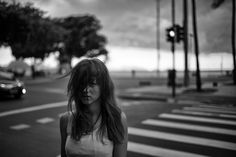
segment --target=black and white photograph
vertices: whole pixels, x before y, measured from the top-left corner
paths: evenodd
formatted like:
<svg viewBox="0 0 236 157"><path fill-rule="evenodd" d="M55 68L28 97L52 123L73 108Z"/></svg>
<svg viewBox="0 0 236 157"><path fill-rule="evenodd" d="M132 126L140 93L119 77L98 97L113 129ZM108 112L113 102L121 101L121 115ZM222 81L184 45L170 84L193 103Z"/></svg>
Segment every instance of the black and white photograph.
<svg viewBox="0 0 236 157"><path fill-rule="evenodd" d="M0 157L232 157L236 157L236 9L236 0L231 0L0 0Z"/></svg>

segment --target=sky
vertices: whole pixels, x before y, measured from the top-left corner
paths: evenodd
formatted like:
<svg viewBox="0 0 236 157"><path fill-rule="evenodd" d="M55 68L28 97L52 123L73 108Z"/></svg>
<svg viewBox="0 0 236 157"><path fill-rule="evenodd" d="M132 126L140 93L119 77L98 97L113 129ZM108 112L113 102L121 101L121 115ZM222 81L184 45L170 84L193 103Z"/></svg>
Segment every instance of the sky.
<svg viewBox="0 0 236 157"><path fill-rule="evenodd" d="M123 60L125 58L131 59L124 54L132 55L134 61L136 57L137 62L133 61L129 68L134 67L142 69L142 67L137 66L141 58L158 58L154 55L158 39L160 43L160 50L161 54L170 53L170 43L166 43L166 34L165 29L171 25L171 0L89 0L14 0L23 3L28 2L32 2L34 6L46 11L45 16L54 17L64 17L74 15L81 15L90 14L95 15L103 27L100 32L102 34L106 36L108 40L108 47L112 54L110 63L110 67L117 67L111 63L118 62L121 70L127 65L123 64L118 61L114 60L114 56L123 56ZM199 47L201 56L208 56L206 55L217 53L218 57L231 53L231 10L232 8L230 0L226 0L218 9L211 9L211 4L213 0L196 0L197 11ZM182 0L175 0L176 8L176 23L182 25L182 4ZM159 3L158 7L160 8L159 13L160 13L159 28L160 33L157 40L157 2ZM191 6L189 3L189 33L192 33ZM153 69L147 64L154 63L153 68L157 66L157 60L146 62L148 69ZM183 45L179 43L176 47L178 52L182 53ZM170 62L167 67L171 64L171 56L166 59L166 57L161 57L162 61L166 62L166 61ZM230 57L227 55L229 57L223 57L229 59L228 64L231 64ZM191 47L192 40L191 36L189 43ZM128 53L127 50L131 50ZM176 63L178 64L178 58ZM133 53L135 51L138 53ZM115 54L115 52L120 54Z"/></svg>

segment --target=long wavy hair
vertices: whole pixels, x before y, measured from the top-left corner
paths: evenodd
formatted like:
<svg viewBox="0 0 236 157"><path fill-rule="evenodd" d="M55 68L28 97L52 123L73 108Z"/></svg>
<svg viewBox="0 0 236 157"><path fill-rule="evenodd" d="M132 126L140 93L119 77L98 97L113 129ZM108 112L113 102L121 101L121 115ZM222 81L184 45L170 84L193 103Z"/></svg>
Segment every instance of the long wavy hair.
<svg viewBox="0 0 236 157"><path fill-rule="evenodd" d="M81 100L81 96L83 89L96 80L96 83L99 85L101 93L100 97L101 105L101 124L98 130L98 134L103 143L102 137L106 136L106 132L109 140L116 144L121 143L124 138L124 128L122 124L121 117L121 110L118 106L115 99L114 92L114 85L110 76L107 68L103 62L95 58L91 59L85 59L81 61L72 69L70 78L68 84L67 88L68 98L69 96L68 105L68 110L72 112L72 131L71 135L73 139L79 140L85 134L92 131L93 125L91 120L88 115L86 111L86 105L83 104ZM72 108L74 103L74 109Z"/></svg>

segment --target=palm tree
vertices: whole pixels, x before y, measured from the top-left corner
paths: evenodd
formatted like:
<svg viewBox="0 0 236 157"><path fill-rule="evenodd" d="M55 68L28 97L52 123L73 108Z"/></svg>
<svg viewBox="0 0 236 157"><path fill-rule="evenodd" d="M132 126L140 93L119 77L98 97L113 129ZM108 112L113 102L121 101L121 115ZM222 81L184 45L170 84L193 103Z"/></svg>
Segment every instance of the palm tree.
<svg viewBox="0 0 236 157"><path fill-rule="evenodd" d="M236 15L235 10L235 0L231 0L232 2L232 25L231 23L232 27L231 39L232 47L233 63L233 84L236 85L236 57L235 52L236 54L235 50L236 52L235 43L235 13ZM224 1L225 0L214 0L212 4L212 8L214 8L214 9L219 7Z"/></svg>
<svg viewBox="0 0 236 157"><path fill-rule="evenodd" d="M194 47L196 58L196 82L197 90L198 92L202 91L201 84L201 77L200 73L199 60L199 54L198 41L197 26L196 11L196 4L195 0L192 0L192 19L194 39L195 47Z"/></svg>

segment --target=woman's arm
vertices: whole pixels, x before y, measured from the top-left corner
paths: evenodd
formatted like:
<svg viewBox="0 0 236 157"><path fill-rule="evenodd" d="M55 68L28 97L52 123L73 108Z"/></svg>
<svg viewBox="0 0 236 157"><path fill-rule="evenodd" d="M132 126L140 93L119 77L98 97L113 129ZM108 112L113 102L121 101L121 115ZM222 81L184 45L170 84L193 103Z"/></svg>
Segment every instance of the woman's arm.
<svg viewBox="0 0 236 157"><path fill-rule="evenodd" d="M60 127L61 143L61 157L66 157L65 146L67 135L67 129L68 119L68 115L69 114L65 113L61 115L60 118Z"/></svg>
<svg viewBox="0 0 236 157"><path fill-rule="evenodd" d="M114 157L126 157L127 153L127 149L128 137L128 130L127 119L125 113L122 113L121 117L123 126L124 128L124 139L122 143L120 144L118 144L114 145Z"/></svg>

